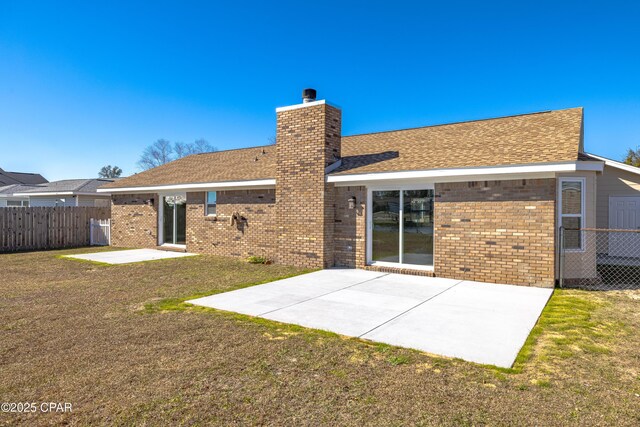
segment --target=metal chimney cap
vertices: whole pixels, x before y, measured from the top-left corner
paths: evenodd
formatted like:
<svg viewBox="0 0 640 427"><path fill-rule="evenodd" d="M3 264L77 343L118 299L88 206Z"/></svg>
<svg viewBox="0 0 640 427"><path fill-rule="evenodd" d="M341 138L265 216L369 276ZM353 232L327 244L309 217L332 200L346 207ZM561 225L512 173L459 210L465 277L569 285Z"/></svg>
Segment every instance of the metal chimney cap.
<svg viewBox="0 0 640 427"><path fill-rule="evenodd" d="M303 103L306 103L315 101L317 93L315 89L309 88L305 88L302 93Z"/></svg>

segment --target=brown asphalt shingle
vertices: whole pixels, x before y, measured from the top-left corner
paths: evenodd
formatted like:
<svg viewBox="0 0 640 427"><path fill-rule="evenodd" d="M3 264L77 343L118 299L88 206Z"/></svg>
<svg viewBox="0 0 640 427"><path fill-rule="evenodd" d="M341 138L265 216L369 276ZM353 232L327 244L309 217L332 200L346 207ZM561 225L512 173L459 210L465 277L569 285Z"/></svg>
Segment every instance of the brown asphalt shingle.
<svg viewBox="0 0 640 427"><path fill-rule="evenodd" d="M582 121L582 108L570 109L500 118L361 135L342 137L342 153L343 165L332 174L348 174L418 170L556 162L577 160L580 149Z"/></svg>
<svg viewBox="0 0 640 427"><path fill-rule="evenodd" d="M275 146L272 145L191 155L152 169L139 173L104 186L103 188L117 188L180 184L218 182L247 180L272 179L275 175Z"/></svg>
<svg viewBox="0 0 640 427"><path fill-rule="evenodd" d="M569 109L499 118L342 137L342 166L331 173L343 175L348 174L488 166L576 161L581 150L583 108ZM113 188L266 179L272 179L275 175L275 145L192 155L104 186L103 188Z"/></svg>

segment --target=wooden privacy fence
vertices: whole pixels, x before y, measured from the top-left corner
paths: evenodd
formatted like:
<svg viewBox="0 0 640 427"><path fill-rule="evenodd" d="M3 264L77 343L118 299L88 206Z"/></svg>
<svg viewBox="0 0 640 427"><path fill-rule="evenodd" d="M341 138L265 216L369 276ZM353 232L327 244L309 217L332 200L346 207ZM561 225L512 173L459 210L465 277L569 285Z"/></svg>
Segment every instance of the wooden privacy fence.
<svg viewBox="0 0 640 427"><path fill-rule="evenodd" d="M0 208L0 252L8 252L28 250L49 249L86 246L90 245L91 219L110 219L110 207L12 207L10 208Z"/></svg>

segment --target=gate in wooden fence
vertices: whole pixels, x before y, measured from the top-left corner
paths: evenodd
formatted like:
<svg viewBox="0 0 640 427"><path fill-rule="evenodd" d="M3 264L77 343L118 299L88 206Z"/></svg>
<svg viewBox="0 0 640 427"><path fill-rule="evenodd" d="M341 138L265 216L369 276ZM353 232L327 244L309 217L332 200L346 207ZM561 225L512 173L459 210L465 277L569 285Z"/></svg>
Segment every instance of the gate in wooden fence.
<svg viewBox="0 0 640 427"><path fill-rule="evenodd" d="M88 246L91 241L91 219L110 219L110 207L12 207L10 208L0 208L0 252L11 252L16 251Z"/></svg>
<svg viewBox="0 0 640 427"><path fill-rule="evenodd" d="M110 245L110 219L98 219L90 218L90 245L106 246Z"/></svg>

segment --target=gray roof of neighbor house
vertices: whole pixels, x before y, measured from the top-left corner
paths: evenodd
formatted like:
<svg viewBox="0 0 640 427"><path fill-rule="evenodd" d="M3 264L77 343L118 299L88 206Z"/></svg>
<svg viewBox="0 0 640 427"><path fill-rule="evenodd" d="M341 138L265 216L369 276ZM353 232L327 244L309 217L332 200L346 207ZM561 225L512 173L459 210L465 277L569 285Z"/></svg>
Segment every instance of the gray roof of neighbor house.
<svg viewBox="0 0 640 427"><path fill-rule="evenodd" d="M330 174L335 175L491 166L516 165L578 161L583 145L583 108L566 109L498 118L342 137L341 154L342 164ZM121 188L266 179L275 179L276 162L275 145L192 155L108 184L104 188Z"/></svg>
<svg viewBox="0 0 640 427"><path fill-rule="evenodd" d="M44 183L48 182L42 175L34 173L13 172L9 172L4 170L0 167L0 186L4 186L12 184L37 184Z"/></svg>
<svg viewBox="0 0 640 427"><path fill-rule="evenodd" d="M100 178L96 179L77 179L63 180L30 186L26 190L16 191L14 194L18 193L27 195L31 194L48 193L70 193L74 194L95 193L97 194L96 190L106 184L114 181L114 179L107 179Z"/></svg>
<svg viewBox="0 0 640 427"><path fill-rule="evenodd" d="M10 184L12 185L1 186L0 189L0 197L9 197L16 193L29 190L35 187L32 185L14 184Z"/></svg>

